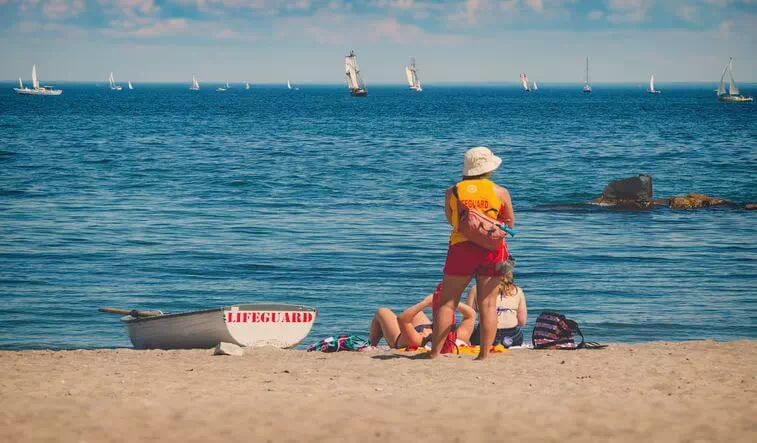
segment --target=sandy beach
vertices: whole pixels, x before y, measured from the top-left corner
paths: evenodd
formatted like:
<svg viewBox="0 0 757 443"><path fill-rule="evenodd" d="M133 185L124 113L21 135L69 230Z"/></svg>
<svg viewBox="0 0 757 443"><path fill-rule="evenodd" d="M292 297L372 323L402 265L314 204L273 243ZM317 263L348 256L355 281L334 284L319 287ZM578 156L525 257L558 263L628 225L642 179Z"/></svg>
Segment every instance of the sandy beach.
<svg viewBox="0 0 757 443"><path fill-rule="evenodd" d="M388 351L328 354L270 349L248 349L243 357L213 356L210 350L174 351L97 350L0 352L0 442L50 441L77 442L160 441L194 442L215 441L485 441L757 441L757 342L699 342L614 345L605 350L561 351L514 350L477 363L469 356L453 356L431 361L409 358L409 354Z"/></svg>

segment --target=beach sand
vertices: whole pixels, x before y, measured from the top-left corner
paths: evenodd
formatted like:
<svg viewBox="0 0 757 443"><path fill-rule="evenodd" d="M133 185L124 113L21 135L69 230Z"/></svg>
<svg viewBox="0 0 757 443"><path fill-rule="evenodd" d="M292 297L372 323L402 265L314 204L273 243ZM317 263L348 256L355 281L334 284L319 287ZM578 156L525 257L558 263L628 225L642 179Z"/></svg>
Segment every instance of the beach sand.
<svg viewBox="0 0 757 443"><path fill-rule="evenodd" d="M557 351L513 350L478 363L469 356L444 357L434 361L407 358L414 355L389 351L329 354L271 349L248 349L243 357L213 356L211 350L169 351L101 350L0 352L0 442L54 441L71 442L161 441L170 442L243 441L247 442L314 441L490 441L494 442L553 441L729 441L757 441L757 341L728 342L698 341L694 342L614 345L605 350Z"/></svg>

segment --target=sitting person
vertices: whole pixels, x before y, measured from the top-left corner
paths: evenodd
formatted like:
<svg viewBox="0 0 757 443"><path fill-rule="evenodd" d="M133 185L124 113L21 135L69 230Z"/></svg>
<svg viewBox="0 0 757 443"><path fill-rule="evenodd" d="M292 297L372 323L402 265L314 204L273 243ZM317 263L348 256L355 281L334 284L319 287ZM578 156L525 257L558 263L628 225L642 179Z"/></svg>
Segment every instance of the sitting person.
<svg viewBox="0 0 757 443"><path fill-rule="evenodd" d="M372 346L377 346L382 337L386 339L387 344L393 349L406 348L415 348L424 346L431 340L432 322L424 313L424 309L431 307L434 301L434 294L429 294L420 302L408 308L398 316L388 308L383 307L378 309L375 314L370 326L369 341ZM468 344L475 324L475 311L470 306L460 303L458 309L462 316L462 322L455 328L456 340L456 345Z"/></svg>
<svg viewBox="0 0 757 443"><path fill-rule="evenodd" d="M514 346L521 346L523 342L522 328L525 324L527 319L527 309L524 291L514 283L512 268L509 268L502 276L496 303L497 317L497 329L493 345L500 344L507 348ZM476 286L474 285L469 292L466 302L477 312L476 299ZM479 328L477 324L471 336L471 342L474 346L479 344Z"/></svg>

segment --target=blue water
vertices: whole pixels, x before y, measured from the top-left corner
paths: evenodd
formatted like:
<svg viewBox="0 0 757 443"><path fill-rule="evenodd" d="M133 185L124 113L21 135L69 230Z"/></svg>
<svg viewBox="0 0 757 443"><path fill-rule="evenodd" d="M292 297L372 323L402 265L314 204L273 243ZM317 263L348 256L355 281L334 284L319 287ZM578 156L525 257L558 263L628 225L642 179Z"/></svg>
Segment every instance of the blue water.
<svg viewBox="0 0 757 443"><path fill-rule="evenodd" d="M368 98L352 98L339 86L310 86L293 93L281 87L258 87L219 94L209 84L196 94L183 85L136 85L138 90L115 93L89 85L68 85L60 98L14 96L8 83L0 91L0 349L130 346L119 318L96 312L100 305L181 311L245 302L276 301L317 306L320 318L307 341L340 332L366 333L373 311L380 305L402 310L431 291L441 276L448 233L442 206L444 189L459 178L465 149L486 144L505 160L494 180L511 190L519 232L509 247L518 260L516 279L526 292L530 310L529 327L541 309L559 310L578 320L588 339L606 342L661 340L757 338L757 213L736 209L630 212L561 204L584 202L598 195L610 180L644 172L653 175L656 197L701 192L741 202L757 202L757 104L719 104L709 85L671 87L652 97L636 86L597 86L590 96L580 94L580 86L543 87L537 94L524 94L514 87L429 87L419 94L398 86L371 87Z"/></svg>

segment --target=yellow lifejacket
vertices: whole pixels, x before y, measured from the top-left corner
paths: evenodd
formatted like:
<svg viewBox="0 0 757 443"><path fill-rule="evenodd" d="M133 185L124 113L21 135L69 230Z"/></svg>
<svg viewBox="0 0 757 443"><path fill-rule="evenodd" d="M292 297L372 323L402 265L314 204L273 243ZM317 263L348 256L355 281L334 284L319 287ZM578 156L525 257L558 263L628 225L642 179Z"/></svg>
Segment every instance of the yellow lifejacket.
<svg viewBox="0 0 757 443"><path fill-rule="evenodd" d="M493 218L498 218L502 202L496 194L495 189L495 185L490 179L471 179L464 180L456 184L458 195L462 204L467 207ZM464 235L457 231L458 212L457 207L457 202L454 196L451 199L451 209L452 229L449 242L451 246L468 240Z"/></svg>

